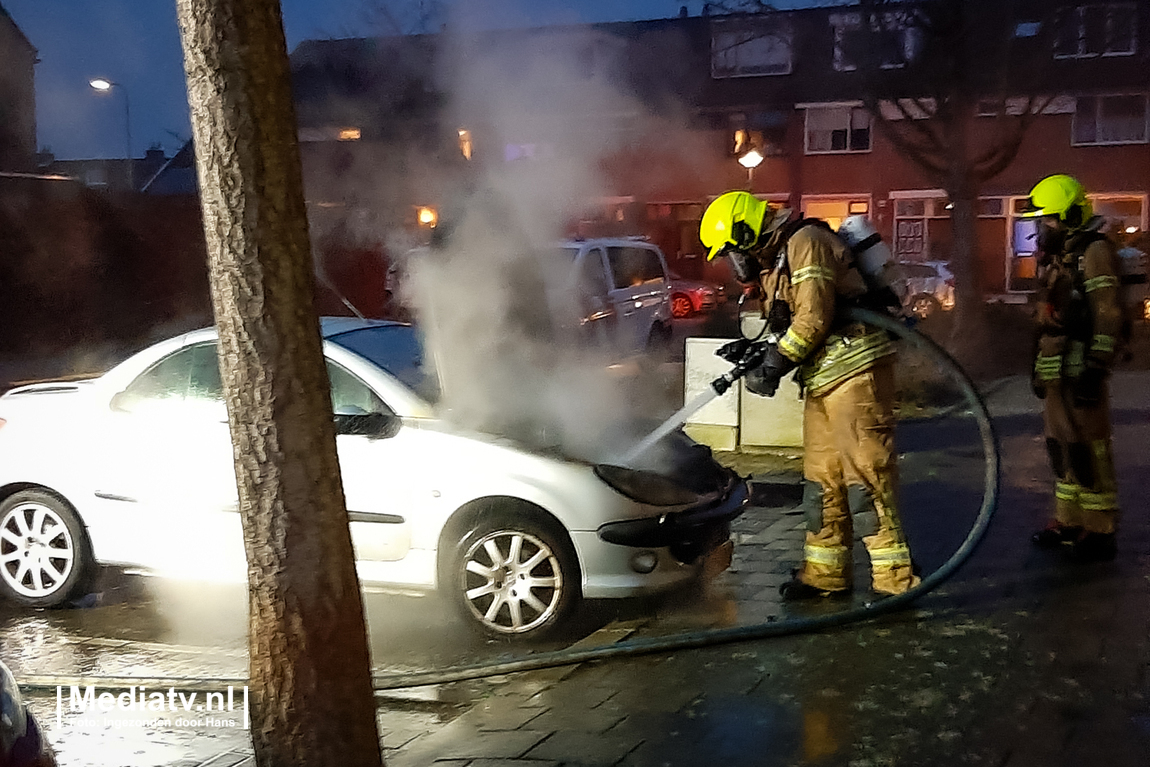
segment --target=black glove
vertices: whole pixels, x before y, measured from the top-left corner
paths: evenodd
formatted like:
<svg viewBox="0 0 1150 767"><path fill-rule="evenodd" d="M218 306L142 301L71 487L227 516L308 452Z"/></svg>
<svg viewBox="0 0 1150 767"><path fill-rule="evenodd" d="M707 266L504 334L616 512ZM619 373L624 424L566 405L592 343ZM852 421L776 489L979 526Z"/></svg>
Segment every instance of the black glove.
<svg viewBox="0 0 1150 767"><path fill-rule="evenodd" d="M760 396L771 397L776 393L781 379L788 373L796 367L796 363L780 353L776 344L768 344L765 350L763 362L758 366L752 369L746 376L746 385L748 390Z"/></svg>
<svg viewBox="0 0 1150 767"><path fill-rule="evenodd" d="M1036 375L1032 375L1031 384L1032 391L1037 398L1041 399L1045 399L1047 392L1047 388L1046 383Z"/></svg>
<svg viewBox="0 0 1150 767"><path fill-rule="evenodd" d="M1088 365L1081 375L1074 381L1072 389L1075 406L1087 408L1097 406L1102 400L1103 385L1107 374L1106 368L1094 365Z"/></svg>
<svg viewBox="0 0 1150 767"><path fill-rule="evenodd" d="M729 342L718 348L715 352L716 356L732 364L738 363L748 351L752 344L751 340L744 338L740 338L733 341Z"/></svg>

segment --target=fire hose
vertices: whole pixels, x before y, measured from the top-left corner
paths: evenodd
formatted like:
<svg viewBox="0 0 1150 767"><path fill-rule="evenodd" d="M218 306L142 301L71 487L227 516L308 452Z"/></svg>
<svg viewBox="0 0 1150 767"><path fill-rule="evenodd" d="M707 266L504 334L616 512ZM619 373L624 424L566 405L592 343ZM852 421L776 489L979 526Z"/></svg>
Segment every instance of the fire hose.
<svg viewBox="0 0 1150 767"><path fill-rule="evenodd" d="M627 640L607 646L541 652L519 660L448 667L430 671L379 674L372 678L376 692L397 689L456 682L593 661L628 657L819 631L871 619L902 609L930 592L951 577L974 552L987 531L998 502L1000 463L997 440L985 402L967 375L949 355L935 343L891 316L853 307L844 313L845 318L884 330L936 363L958 386L978 430L985 458L981 506L965 539L942 565L905 593L827 614L789 618L751 625L701 630L669 636ZM187 690L216 690L222 685L243 686L249 680L212 678L70 677L54 676L25 677L19 686L29 689L55 689L59 685L77 684L127 688L132 685ZM749 354L746 364L738 365L722 378L728 386L751 369L754 357Z"/></svg>

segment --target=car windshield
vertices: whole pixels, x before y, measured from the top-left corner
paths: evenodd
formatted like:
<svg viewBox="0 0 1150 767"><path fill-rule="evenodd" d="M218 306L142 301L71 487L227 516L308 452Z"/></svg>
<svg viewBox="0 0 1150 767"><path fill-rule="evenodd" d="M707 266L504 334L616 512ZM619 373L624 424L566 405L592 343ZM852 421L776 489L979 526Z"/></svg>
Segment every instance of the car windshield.
<svg viewBox="0 0 1150 767"><path fill-rule="evenodd" d="M426 358L420 336L416 328L406 325L377 325L332 335L328 340L365 358L389 373L427 401L433 403L438 401L440 394L438 375L432 363Z"/></svg>

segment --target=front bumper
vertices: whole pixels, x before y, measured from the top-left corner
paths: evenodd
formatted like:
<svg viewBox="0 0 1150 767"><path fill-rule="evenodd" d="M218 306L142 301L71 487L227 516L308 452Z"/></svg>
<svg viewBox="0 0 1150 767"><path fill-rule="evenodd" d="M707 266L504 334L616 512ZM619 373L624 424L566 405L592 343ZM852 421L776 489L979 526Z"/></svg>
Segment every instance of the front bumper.
<svg viewBox="0 0 1150 767"><path fill-rule="evenodd" d="M748 506L750 494L748 483L733 474L728 491L717 500L703 506L646 518L605 523L597 529L597 537L608 543L639 548L667 548L676 559L687 565L729 539L729 522L740 515Z"/></svg>

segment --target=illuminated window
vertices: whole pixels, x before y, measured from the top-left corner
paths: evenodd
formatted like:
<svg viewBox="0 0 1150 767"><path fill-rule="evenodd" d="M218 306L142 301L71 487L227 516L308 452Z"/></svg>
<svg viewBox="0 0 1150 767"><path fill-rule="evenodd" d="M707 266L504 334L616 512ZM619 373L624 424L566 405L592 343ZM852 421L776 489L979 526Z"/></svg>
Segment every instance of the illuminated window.
<svg viewBox="0 0 1150 767"><path fill-rule="evenodd" d="M868 213L869 209L869 203L864 201L865 202L850 202L848 206L848 212L852 215L864 215Z"/></svg>
<svg viewBox="0 0 1150 767"><path fill-rule="evenodd" d="M343 141L358 141L361 137L361 130L358 128L340 128L338 135L338 140Z"/></svg>
<svg viewBox="0 0 1150 767"><path fill-rule="evenodd" d="M458 141L459 149L463 157L467 160L471 160L473 151L472 136L471 131L464 129L458 129Z"/></svg>

